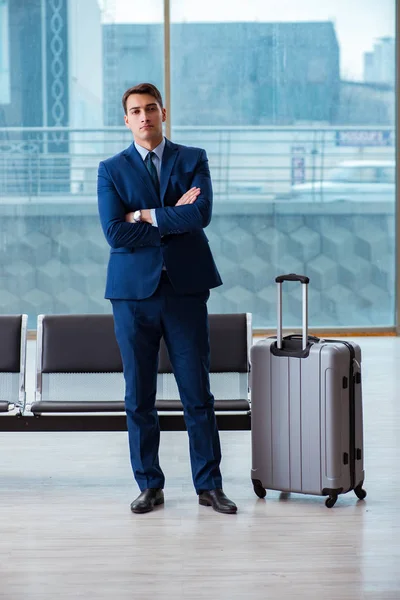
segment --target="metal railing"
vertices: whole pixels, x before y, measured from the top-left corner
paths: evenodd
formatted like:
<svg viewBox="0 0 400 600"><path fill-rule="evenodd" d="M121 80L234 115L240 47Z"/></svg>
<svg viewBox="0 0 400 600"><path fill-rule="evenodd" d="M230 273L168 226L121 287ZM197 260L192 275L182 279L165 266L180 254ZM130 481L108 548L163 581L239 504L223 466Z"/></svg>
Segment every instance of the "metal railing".
<svg viewBox="0 0 400 600"><path fill-rule="evenodd" d="M250 198L254 201L275 200L290 195L292 184L323 181L331 169L347 159L394 160L394 127L244 127L172 127L172 137L176 142L205 148L208 155L216 200L223 202L240 198ZM42 128L0 128L0 202L11 201L13 197L28 197L49 196L53 197L71 195L77 201L96 194L97 169L99 161L120 151L132 142L132 134L125 127L110 127L98 129Z"/></svg>

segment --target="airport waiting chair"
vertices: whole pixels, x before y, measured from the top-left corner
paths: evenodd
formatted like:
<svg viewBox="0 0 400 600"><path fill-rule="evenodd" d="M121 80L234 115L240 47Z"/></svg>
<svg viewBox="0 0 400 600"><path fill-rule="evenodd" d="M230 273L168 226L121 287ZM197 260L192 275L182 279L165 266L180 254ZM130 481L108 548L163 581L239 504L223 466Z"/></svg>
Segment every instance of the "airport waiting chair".
<svg viewBox="0 0 400 600"><path fill-rule="evenodd" d="M124 384L121 359L114 333L113 315L39 315L37 332L36 389L35 400L30 408L31 414L45 418L50 415L92 414L104 417L113 429L111 413L124 413ZM235 314L209 314L211 357L211 367L210 372L211 388L215 397L215 409L221 428L236 429L249 429L250 424L248 395L249 351L252 341L251 313ZM165 345L162 340L160 351L156 406L159 412L161 429L184 429L183 409ZM107 430L107 424L103 423L102 428ZM59 427L64 427L58 419Z"/></svg>
<svg viewBox="0 0 400 600"><path fill-rule="evenodd" d="M28 318L26 314L20 315L0 315L0 414L21 413L25 410L26 394L25 388L26 374L27 323Z"/></svg>

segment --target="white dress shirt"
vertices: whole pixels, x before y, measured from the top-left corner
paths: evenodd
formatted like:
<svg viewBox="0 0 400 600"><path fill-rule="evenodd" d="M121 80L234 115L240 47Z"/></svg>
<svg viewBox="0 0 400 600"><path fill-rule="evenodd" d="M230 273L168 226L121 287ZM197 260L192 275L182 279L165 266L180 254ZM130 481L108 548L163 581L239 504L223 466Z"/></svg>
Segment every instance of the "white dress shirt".
<svg viewBox="0 0 400 600"><path fill-rule="evenodd" d="M160 177L162 158L165 146L165 138L163 137L162 141L157 147L153 149L154 155L152 158L152 161L156 169L159 181L160 181ZM136 143L136 140L134 143L135 147L141 156L144 162L150 151ZM152 220L152 225L156 227L158 226L156 218L155 209L150 209Z"/></svg>

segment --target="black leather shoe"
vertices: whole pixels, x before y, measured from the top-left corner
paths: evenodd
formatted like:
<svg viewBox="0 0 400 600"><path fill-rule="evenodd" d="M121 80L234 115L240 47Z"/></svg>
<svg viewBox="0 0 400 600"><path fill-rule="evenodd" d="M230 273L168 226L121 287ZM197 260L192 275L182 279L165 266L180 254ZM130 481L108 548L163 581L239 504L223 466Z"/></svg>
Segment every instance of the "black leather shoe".
<svg viewBox="0 0 400 600"><path fill-rule="evenodd" d="M149 512L153 510L154 506L160 505L164 503L164 496L162 488L146 488L131 504L131 511L138 514L143 513Z"/></svg>
<svg viewBox="0 0 400 600"><path fill-rule="evenodd" d="M215 511L226 514L233 514L237 512L237 508L236 504L229 499L224 493L222 489L214 489L212 490L207 490L199 492L199 504L205 506L211 506Z"/></svg>

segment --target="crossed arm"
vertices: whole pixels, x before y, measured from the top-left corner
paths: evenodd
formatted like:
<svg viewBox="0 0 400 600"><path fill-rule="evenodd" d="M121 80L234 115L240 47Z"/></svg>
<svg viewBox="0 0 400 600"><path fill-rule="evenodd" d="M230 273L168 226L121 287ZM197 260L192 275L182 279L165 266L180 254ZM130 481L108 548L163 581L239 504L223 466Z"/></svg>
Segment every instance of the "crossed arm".
<svg viewBox="0 0 400 600"><path fill-rule="evenodd" d="M133 225L125 221L126 209L124 204L108 172L106 165L101 162L99 166L98 175L98 206L101 224L105 236L107 241L112 248L118 248L122 247L133 248L144 246L161 246L161 241L160 234L158 229L144 222Z"/></svg>
<svg viewBox="0 0 400 600"><path fill-rule="evenodd" d="M134 248L144 246L160 246L162 236L196 231L205 228L211 220L212 206L212 192L211 181L206 153L202 151L195 169L191 188L180 197L174 206L162 207L155 208L157 227L152 226L150 209L141 209L141 222L134 223L132 211L126 215L126 210L104 163L100 163L98 175L98 202L101 224L106 238L111 247L115 248L122 247Z"/></svg>
<svg viewBox="0 0 400 600"><path fill-rule="evenodd" d="M188 204L193 204L201 192L200 188L193 187L184 194L178 201L175 205L175 207L182 206ZM146 223L153 224L152 214L152 209L141 209L141 221ZM126 214L125 219L128 222L132 223L136 223L133 218L134 212L130 212Z"/></svg>

